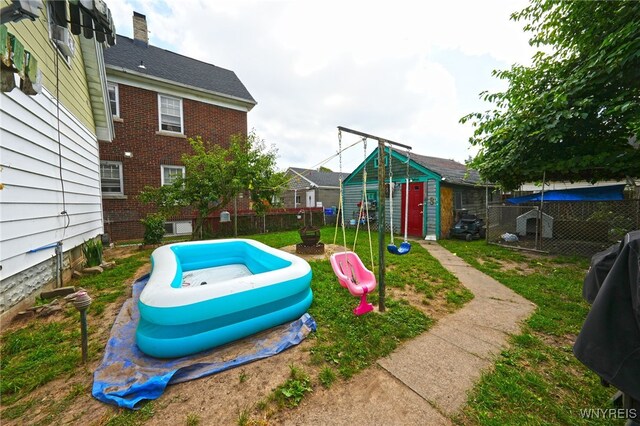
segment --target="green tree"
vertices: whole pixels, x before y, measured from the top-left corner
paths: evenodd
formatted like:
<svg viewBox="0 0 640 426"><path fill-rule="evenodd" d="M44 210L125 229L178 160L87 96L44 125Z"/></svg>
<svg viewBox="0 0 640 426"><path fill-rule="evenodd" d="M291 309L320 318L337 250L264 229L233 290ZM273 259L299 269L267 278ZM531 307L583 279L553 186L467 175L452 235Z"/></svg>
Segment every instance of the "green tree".
<svg viewBox="0 0 640 426"><path fill-rule="evenodd" d="M539 181L545 171L547 179L596 181L640 176L640 151L637 138L640 132L640 1L578 1L532 0L526 9L512 15L512 20L528 22L523 29L532 33L530 44L543 49L535 54L531 66L513 65L509 70L495 71L493 75L508 82L507 91L496 93L482 93L481 98L494 104L494 108L481 113L472 113L462 118L461 122L471 121L476 128L470 143L481 148L471 164L488 181L497 183L507 189L512 189L527 181Z"/></svg>
<svg viewBox="0 0 640 426"><path fill-rule="evenodd" d="M240 193L248 190L254 211L259 214L264 214L269 207L272 197L279 194L284 183L284 174L276 171L276 151L274 147L267 148L265 143L253 132L246 137L238 135L232 136L228 149L205 141L198 137L189 140L193 152L183 154L182 161L185 166L185 176L176 180L172 184L156 188L147 186L140 195L142 202L155 203L160 213L168 217L172 216L184 208L193 208L196 212L196 219L192 239L201 239L203 235L203 226L205 218L215 211L225 207Z"/></svg>

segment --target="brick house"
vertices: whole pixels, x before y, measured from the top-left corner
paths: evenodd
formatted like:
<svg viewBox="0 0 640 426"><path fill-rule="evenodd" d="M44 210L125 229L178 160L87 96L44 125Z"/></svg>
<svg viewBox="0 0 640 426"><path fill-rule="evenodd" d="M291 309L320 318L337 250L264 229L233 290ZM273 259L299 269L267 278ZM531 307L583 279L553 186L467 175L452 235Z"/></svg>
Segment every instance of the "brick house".
<svg viewBox="0 0 640 426"><path fill-rule="evenodd" d="M181 161L182 154L191 151L188 138L200 136L205 140L224 146L229 144L230 137L235 134L247 135L247 114L257 103L234 72L162 49L148 45L146 16L133 12L134 39L117 35L117 44L105 54L105 60L110 101L116 135L112 142L100 141L101 177L105 230L113 240L140 239L144 233L140 220L154 209L139 201L137 196L147 185L156 187L171 183L175 177L186 173ZM169 235L191 234L193 213L186 211L182 215L170 219L165 226Z"/></svg>

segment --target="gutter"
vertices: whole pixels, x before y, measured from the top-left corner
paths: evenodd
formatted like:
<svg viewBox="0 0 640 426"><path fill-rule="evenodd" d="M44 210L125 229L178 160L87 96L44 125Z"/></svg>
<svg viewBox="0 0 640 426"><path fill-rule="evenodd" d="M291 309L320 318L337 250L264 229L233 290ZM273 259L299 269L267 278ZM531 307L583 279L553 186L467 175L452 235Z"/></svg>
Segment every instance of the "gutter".
<svg viewBox="0 0 640 426"><path fill-rule="evenodd" d="M246 106L248 108L247 112L251 110L258 103L254 100L248 100L248 99L200 88L171 80L161 78L147 74L138 72L130 69L106 64L106 69L137 77L141 78L143 80L150 80L190 90L201 93L205 93L222 99L234 101Z"/></svg>

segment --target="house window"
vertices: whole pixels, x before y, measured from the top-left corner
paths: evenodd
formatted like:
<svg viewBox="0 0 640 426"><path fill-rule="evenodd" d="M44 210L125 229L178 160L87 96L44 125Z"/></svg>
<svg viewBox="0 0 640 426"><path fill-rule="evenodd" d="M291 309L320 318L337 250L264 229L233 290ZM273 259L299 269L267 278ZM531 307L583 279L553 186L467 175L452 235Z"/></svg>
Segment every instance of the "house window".
<svg viewBox="0 0 640 426"><path fill-rule="evenodd" d="M179 178L184 178L185 174L185 167L181 166L161 165L161 183L163 186L167 185L171 185Z"/></svg>
<svg viewBox="0 0 640 426"><path fill-rule="evenodd" d="M70 65L70 62L75 52L75 44L73 36L68 28L68 16L67 1L63 0L59 1L51 1L47 2L47 12L49 27L49 36L52 42L58 51L66 61L67 65Z"/></svg>
<svg viewBox="0 0 640 426"><path fill-rule="evenodd" d="M170 97L163 95L158 95L159 103L159 114L160 130L179 133L183 133L183 122L182 99Z"/></svg>
<svg viewBox="0 0 640 426"><path fill-rule="evenodd" d="M123 181L122 164L121 162L107 161L102 161L100 164L101 188L103 195L124 195L123 188Z"/></svg>
<svg viewBox="0 0 640 426"><path fill-rule="evenodd" d="M298 207L296 206L301 203L301 197L300 195L296 195L295 198L295 203L294 207Z"/></svg>
<svg viewBox="0 0 640 426"><path fill-rule="evenodd" d="M119 94L118 85L114 83L107 83L107 85L110 107L112 116L116 117L120 117L119 110Z"/></svg>

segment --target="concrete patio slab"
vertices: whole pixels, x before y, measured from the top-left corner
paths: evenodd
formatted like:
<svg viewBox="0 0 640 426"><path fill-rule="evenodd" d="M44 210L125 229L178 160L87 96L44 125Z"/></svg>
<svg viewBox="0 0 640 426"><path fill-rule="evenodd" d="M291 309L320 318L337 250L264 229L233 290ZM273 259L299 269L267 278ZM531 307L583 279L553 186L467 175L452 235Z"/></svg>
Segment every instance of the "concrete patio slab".
<svg viewBox="0 0 640 426"><path fill-rule="evenodd" d="M535 305L485 274L475 269L436 243L420 242L443 266L459 278L462 284L474 293L474 299L457 312L442 319L428 332L408 342L389 356L378 361L379 365L447 416L457 413L466 402L468 393L485 370L492 367L496 356L507 346L509 335L519 332L521 324L535 309Z"/></svg>
<svg viewBox="0 0 640 426"><path fill-rule="evenodd" d="M318 392L331 392L331 398L310 398L290 417L281 421L285 425L396 425L401 426L414 424L440 426L450 426L452 422L408 387L382 369L374 367L351 379L347 385L337 390L322 390Z"/></svg>

